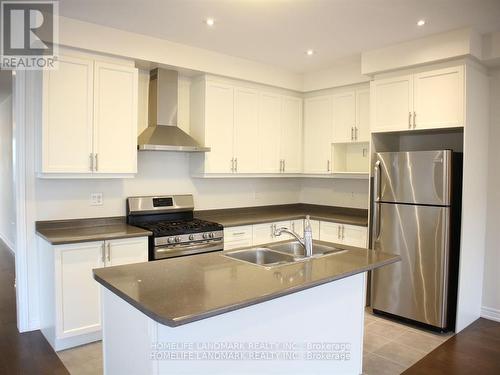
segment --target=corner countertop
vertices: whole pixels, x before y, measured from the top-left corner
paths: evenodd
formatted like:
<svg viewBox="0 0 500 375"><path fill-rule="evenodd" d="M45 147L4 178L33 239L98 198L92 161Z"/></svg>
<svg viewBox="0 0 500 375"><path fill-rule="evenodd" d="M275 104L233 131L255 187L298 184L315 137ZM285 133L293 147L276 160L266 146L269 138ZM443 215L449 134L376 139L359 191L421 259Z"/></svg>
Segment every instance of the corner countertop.
<svg viewBox="0 0 500 375"><path fill-rule="evenodd" d="M114 239L148 236L152 234L150 231L126 224L124 217L112 217L110 218L103 218L81 219L69 220L47 221L40 221L36 222L36 230L37 234L53 245L67 244L80 242L109 240Z"/></svg>
<svg viewBox="0 0 500 375"><path fill-rule="evenodd" d="M360 273L401 260L399 256L365 249L343 246L347 251L270 268L261 267L224 256L224 252L209 253L150 262L96 269L94 271L95 280L152 319L161 324L174 327L228 312Z"/></svg>
<svg viewBox="0 0 500 375"><path fill-rule="evenodd" d="M195 217L202 219L219 223L226 227L255 224L284 220L303 219L306 215L310 215L311 219L325 221L330 221L344 224L348 224L362 226L368 226L368 210L332 206L328 206L308 204L289 204L285 205L277 205L211 210L195 211Z"/></svg>

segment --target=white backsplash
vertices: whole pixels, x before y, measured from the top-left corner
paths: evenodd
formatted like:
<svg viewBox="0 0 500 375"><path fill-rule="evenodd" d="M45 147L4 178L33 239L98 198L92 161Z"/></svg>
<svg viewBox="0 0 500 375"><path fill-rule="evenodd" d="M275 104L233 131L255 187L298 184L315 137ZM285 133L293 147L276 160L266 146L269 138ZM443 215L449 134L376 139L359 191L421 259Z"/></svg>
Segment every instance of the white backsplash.
<svg viewBox="0 0 500 375"><path fill-rule="evenodd" d="M193 194L196 209L211 209L305 202L308 203L367 208L367 180L347 180L280 178L243 178L207 179L191 178L189 171L189 154L168 152L139 152L137 177L130 179L75 179L71 180L47 179L36 179L36 204L37 220L50 220L89 217L118 216L125 214L125 197L137 195L173 194ZM90 193L103 193L103 206L90 206Z"/></svg>

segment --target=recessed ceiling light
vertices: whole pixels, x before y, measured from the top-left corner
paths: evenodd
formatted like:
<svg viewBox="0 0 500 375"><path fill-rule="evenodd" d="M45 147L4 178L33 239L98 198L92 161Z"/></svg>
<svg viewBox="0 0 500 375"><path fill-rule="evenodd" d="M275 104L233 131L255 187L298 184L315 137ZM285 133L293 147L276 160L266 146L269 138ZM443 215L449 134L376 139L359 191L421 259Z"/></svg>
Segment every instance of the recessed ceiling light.
<svg viewBox="0 0 500 375"><path fill-rule="evenodd" d="M212 18L207 18L205 21L205 23L209 26L214 26L215 22L216 21Z"/></svg>
<svg viewBox="0 0 500 375"><path fill-rule="evenodd" d="M306 54L309 56L315 55L313 54L315 53L314 50L310 49L306 51Z"/></svg>
<svg viewBox="0 0 500 375"><path fill-rule="evenodd" d="M422 26L426 24L426 23L425 19L422 19L418 21L417 24L418 26Z"/></svg>

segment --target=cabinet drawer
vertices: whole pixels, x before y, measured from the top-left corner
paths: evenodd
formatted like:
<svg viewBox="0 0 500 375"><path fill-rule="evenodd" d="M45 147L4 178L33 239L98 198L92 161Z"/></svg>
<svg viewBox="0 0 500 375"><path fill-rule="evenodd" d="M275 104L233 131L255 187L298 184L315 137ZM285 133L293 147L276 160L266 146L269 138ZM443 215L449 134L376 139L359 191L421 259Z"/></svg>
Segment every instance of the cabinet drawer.
<svg viewBox="0 0 500 375"><path fill-rule="evenodd" d="M252 227L253 226L250 225L246 226L240 226L234 227L224 228L224 241L226 242L239 241L243 239L251 239L252 237Z"/></svg>

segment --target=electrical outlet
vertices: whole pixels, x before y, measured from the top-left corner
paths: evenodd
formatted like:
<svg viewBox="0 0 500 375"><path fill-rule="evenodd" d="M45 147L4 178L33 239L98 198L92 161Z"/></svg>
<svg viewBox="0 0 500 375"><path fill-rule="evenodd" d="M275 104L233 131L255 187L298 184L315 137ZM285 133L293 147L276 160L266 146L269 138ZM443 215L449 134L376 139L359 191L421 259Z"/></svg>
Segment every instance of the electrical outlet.
<svg viewBox="0 0 500 375"><path fill-rule="evenodd" d="M91 193L90 198L90 205L94 206L98 206L103 205L103 194L101 193Z"/></svg>

